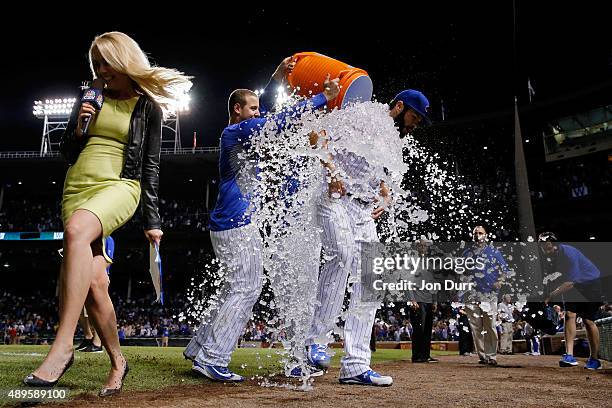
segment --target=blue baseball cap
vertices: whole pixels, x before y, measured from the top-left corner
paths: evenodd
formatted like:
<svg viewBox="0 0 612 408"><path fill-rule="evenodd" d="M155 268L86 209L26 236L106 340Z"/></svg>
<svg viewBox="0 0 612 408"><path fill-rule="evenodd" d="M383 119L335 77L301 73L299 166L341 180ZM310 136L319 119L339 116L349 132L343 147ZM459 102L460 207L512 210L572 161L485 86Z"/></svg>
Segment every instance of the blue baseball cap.
<svg viewBox="0 0 612 408"><path fill-rule="evenodd" d="M429 107L429 102L426 96L422 92L412 89L408 89L401 92L394 98L393 103L401 100L405 106L409 107L419 114L422 118L423 122L427 125L431 125L431 121L427 115Z"/></svg>

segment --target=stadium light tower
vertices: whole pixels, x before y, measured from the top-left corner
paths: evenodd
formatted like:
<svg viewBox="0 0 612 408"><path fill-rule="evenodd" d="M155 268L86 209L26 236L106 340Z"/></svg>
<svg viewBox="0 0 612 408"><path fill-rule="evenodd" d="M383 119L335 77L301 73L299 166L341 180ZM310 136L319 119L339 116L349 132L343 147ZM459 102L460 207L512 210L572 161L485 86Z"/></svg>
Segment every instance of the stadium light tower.
<svg viewBox="0 0 612 408"><path fill-rule="evenodd" d="M52 141L51 134L58 130L62 131L66 129L69 117L73 106L77 98L54 98L52 99L46 99L44 102L40 100L34 102L33 109L34 116L43 120L43 129L40 152L41 157L49 153L53 152L53 149L59 146L59 136Z"/></svg>
<svg viewBox="0 0 612 408"><path fill-rule="evenodd" d="M176 152L181 149L180 132L180 116L188 113L190 108L189 106L191 98L189 94L184 94L182 98L179 99L178 103L175 107L176 110L174 115L166 119L162 127L169 130L169 134L167 137L162 134L162 147L172 148Z"/></svg>

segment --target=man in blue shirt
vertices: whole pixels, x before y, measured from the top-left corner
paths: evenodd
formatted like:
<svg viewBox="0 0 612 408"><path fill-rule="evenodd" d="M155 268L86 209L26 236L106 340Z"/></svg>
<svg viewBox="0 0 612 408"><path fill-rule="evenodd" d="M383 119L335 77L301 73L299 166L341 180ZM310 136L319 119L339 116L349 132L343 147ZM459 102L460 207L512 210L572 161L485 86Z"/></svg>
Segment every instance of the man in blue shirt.
<svg viewBox="0 0 612 408"><path fill-rule="evenodd" d="M502 255L488 240L487 232L483 226L476 226L473 230L474 245L463 253L463 258L470 258L475 260L479 258L483 260L484 268L480 269L474 269L470 281L475 284L475 289L465 294L464 298L465 308L472 334L476 351L480 359L479 363L497 366L496 358L498 341L498 336L496 327L498 300L498 292L505 278L509 273L508 266Z"/></svg>
<svg viewBox="0 0 612 408"><path fill-rule="evenodd" d="M222 291L217 309L212 310L209 323L202 325L185 350L183 355L193 362L192 370L215 381L236 382L244 381L243 377L227 369L233 351L242 332L252 313L252 309L261 292L263 276L262 245L261 235L256 225L251 224L249 195L241 189L239 179L247 161L246 154L253 136L271 120L280 128L286 127L288 116L295 118L306 109L313 110L323 107L339 94L338 79L330 80L329 74L324 82L325 91L297 104L274 115L262 118L259 98L255 92L245 89L239 89L232 92L228 102L229 124L221 134L219 163L220 181L219 192L216 205L210 217L211 242L222 267L226 269L226 283ZM279 83L294 66L288 57L280 64L263 93L264 97L270 97ZM267 104L262 108L269 109L272 104Z"/></svg>
<svg viewBox="0 0 612 408"><path fill-rule="evenodd" d="M594 370L601 369L602 366L598 358L600 340L598 327L594 322L597 313L601 305L600 271L583 253L573 246L558 243L555 234L550 232L546 232L539 235L538 240L542 242L541 247L543 252L555 260L557 269L562 275L563 283L550 293L545 301L546 305L550 299L563 294L570 295L573 290L587 298L585 302L565 302L565 314L564 331L566 352L558 364L562 367L570 367L579 365L573 355L573 350L576 333L576 316L583 317L590 349L590 356L586 363L584 368Z"/></svg>

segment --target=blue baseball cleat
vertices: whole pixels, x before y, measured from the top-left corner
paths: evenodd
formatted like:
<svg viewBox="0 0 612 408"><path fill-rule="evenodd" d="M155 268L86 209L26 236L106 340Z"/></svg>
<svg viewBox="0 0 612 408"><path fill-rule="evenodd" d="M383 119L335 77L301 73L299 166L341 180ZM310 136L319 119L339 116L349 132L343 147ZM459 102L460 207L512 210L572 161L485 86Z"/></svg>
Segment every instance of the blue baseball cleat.
<svg viewBox="0 0 612 408"><path fill-rule="evenodd" d="M590 357L589 358L586 363L584 368L586 369L593 370L597 370L602 369L602 365L600 361L597 359Z"/></svg>
<svg viewBox="0 0 612 408"><path fill-rule="evenodd" d="M331 361L331 356L327 352L327 345L314 344L307 347L307 357L308 361L311 365L321 369L325 369L329 368Z"/></svg>
<svg viewBox="0 0 612 408"><path fill-rule="evenodd" d="M301 366L297 366L292 369L290 373L285 376L292 378L297 378L308 377L306 378L314 377L318 377L324 374L323 370L313 366L309 365L307 373L305 369L304 371Z"/></svg>
<svg viewBox="0 0 612 408"><path fill-rule="evenodd" d="M369 370L357 376L345 378L340 378L339 381L341 384L356 385L384 386L390 386L394 383L392 377L388 376L382 376L373 370Z"/></svg>
<svg viewBox="0 0 612 408"><path fill-rule="evenodd" d="M573 355L569 354L564 354L559 362L559 366L562 367L568 367L577 366L579 362L575 359Z"/></svg>
<svg viewBox="0 0 612 408"><path fill-rule="evenodd" d="M219 366L205 365L199 363L195 361L193 361L192 371L202 375L214 381L227 382L240 382L244 381L244 377L239 375L232 372L226 367Z"/></svg>

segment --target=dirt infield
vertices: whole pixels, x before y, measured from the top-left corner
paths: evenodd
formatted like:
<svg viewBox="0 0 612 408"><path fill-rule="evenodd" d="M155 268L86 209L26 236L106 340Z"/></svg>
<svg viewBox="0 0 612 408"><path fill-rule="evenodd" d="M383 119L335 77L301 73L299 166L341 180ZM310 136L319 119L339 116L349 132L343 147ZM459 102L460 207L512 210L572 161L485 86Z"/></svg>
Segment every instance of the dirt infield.
<svg viewBox="0 0 612 408"><path fill-rule="evenodd" d="M374 368L385 374L393 375L395 383L392 387L384 388L339 385L337 381L338 370L334 369L322 377L316 379L313 390L309 392L295 391L280 387L263 387L253 380L239 385L214 383L204 380L200 386L176 386L157 391L139 392L129 392L105 400L90 396L79 397L70 403L70 407L102 406L141 407L145 406L154 407L314 407L327 406L336 408L347 407L421 407L442 406L465 407L506 407L511 405L519 407L612 407L612 368L595 372L585 370L581 367L558 368L558 356L544 356L534 357L515 355L499 357L500 367L480 366L475 357L444 356L439 358L440 363L424 364L413 364L407 361L380 364ZM278 380L283 383L288 383L283 379Z"/></svg>

